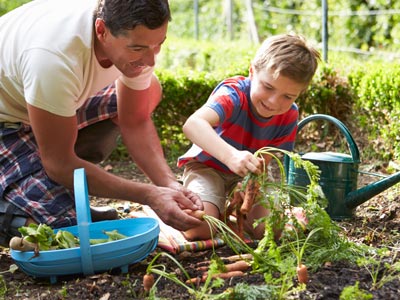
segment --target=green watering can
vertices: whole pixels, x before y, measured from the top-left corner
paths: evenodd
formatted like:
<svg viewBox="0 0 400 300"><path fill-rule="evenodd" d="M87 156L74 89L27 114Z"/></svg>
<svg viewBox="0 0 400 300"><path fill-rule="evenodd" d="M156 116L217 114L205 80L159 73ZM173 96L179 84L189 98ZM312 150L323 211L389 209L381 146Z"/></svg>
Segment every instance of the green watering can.
<svg viewBox="0 0 400 300"><path fill-rule="evenodd" d="M355 208L366 201L388 188L400 182L400 171L359 189L357 189L357 185L358 169L360 161L358 148L350 132L342 122L332 116L321 114L315 114L307 117L300 121L298 125L298 131L311 121L316 120L324 120L333 123L345 137L347 141L351 155L342 153L330 152L313 152L300 154L303 160L308 160L318 166L321 172L319 183L328 201L327 213L335 220L349 219L353 217ZM311 183L305 171L301 168L295 168L294 163L289 156L285 156L285 165L287 181L290 185L305 187Z"/></svg>

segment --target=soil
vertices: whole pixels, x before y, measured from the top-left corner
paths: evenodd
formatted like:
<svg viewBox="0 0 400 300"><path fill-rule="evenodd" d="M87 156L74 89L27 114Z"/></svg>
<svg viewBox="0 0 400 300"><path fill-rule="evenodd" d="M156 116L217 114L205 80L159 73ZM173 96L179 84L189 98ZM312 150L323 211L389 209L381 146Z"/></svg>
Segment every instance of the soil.
<svg viewBox="0 0 400 300"><path fill-rule="evenodd" d="M65 299L99 299L103 300L112 299L143 299L147 297L143 290L142 279L148 262L160 250L157 248L145 261L131 265L127 274L123 274L118 270L86 277L77 275L64 277L59 277L57 283L51 285L46 278L38 279L33 278L18 270L13 273L7 272L2 273L3 278L0 282L0 298L7 299L44 299L48 300ZM400 198L398 194L398 187L392 187L357 207L354 218L350 220L338 222L350 240L378 247L387 247L390 252L394 262L399 260L400 240ZM373 299L399 299L400 285L400 272L395 273L397 277L378 288L373 289L373 278L366 268L344 262L337 262L322 266L316 271L310 274L310 280L305 289L297 292L286 299L339 299L341 293L346 286L352 286L359 282L359 288L373 295ZM157 285L156 299L192 299L187 290L172 281L162 278ZM195 268L211 258L212 250L192 253L185 252L175 256L190 275L195 277L198 273ZM138 181L146 181L145 177L136 169L134 165L126 162L109 162L102 166L110 171ZM224 287L214 288L208 293L217 295L241 282L245 282L255 286L261 286L265 284L263 274L248 274L243 277L235 277L225 281ZM13 262L7 249L2 249L0 260L0 271L7 271ZM159 262L164 263L168 272L175 273L178 278L183 278L178 268L168 259L163 259ZM218 256L227 257L233 254L229 247L223 246L216 250ZM91 199L98 205L117 205L116 201L104 199ZM250 299L245 296L237 296L233 299ZM384 274L377 272L377 280L381 279ZM351 299L365 299L354 295ZM266 299L262 296L253 299ZM294 285L298 284L294 278Z"/></svg>

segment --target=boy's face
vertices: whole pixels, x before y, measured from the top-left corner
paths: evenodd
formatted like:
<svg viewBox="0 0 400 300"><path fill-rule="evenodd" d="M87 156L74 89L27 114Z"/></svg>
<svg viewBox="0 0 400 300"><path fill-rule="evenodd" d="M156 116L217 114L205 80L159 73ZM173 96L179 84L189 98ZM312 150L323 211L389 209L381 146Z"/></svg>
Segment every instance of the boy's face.
<svg viewBox="0 0 400 300"><path fill-rule="evenodd" d="M288 111L293 103L300 94L307 86L306 84L297 82L284 76L279 75L277 78L274 78L273 71L267 71L265 70L257 71L252 67L250 68L251 90L250 95L252 104L256 112L260 117L267 118L276 115L282 114Z"/></svg>

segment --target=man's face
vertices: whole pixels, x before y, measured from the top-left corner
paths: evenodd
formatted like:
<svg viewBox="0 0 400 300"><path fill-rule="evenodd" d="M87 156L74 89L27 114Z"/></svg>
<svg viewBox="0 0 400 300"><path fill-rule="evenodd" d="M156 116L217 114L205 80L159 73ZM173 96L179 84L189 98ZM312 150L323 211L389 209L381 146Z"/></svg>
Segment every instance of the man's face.
<svg viewBox="0 0 400 300"><path fill-rule="evenodd" d="M251 89L250 95L252 104L256 112L260 117L267 118L287 112L290 108L295 100L306 87L305 83L299 83L281 75L276 78L273 77L273 72L269 72L265 70L257 71L253 68L250 69Z"/></svg>
<svg viewBox="0 0 400 300"><path fill-rule="evenodd" d="M113 36L109 30L104 25L104 28L99 30L104 30L103 34L99 39L104 57L108 61L113 64L127 77L135 77L139 75L146 66L154 66L157 54L159 53L162 45L166 38L168 23L167 21L164 25L159 28L153 30L141 25L136 26L133 30L126 31L126 35ZM99 61L101 62L101 57Z"/></svg>

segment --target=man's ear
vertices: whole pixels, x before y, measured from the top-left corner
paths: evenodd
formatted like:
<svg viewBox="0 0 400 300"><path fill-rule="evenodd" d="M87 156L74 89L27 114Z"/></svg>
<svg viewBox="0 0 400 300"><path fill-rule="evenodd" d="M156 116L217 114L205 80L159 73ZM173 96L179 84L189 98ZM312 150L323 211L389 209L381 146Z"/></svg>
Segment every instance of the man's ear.
<svg viewBox="0 0 400 300"><path fill-rule="evenodd" d="M104 41L105 38L107 33L107 29L104 20L100 18L97 18L95 22L95 32L97 37L100 41Z"/></svg>

